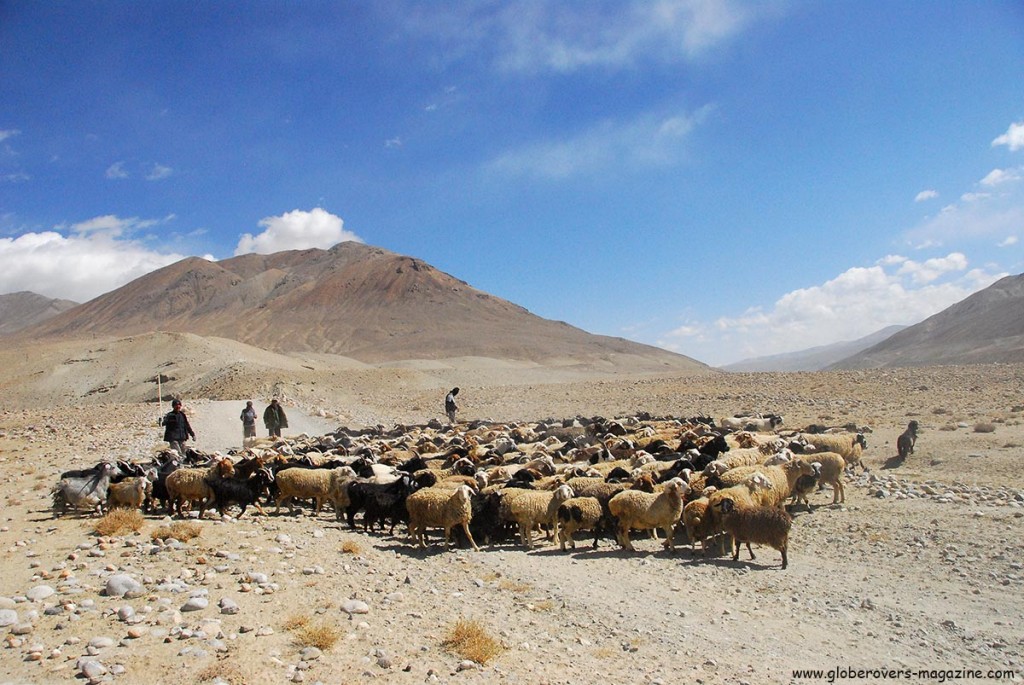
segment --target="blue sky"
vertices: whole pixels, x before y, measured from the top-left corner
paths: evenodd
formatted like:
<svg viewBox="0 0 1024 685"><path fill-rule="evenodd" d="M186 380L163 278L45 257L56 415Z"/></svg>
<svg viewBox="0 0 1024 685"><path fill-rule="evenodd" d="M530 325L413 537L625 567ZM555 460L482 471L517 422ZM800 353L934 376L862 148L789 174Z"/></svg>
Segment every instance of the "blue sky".
<svg viewBox="0 0 1024 685"><path fill-rule="evenodd" d="M674 0L559 2L74 2L0 3L0 294L24 290L83 302L186 255L222 259L243 253L321 247L352 239L417 257L485 291L589 331L658 345L715 365L860 337L893 323L915 323L1024 266L1024 5L1008 2L847 2Z"/></svg>

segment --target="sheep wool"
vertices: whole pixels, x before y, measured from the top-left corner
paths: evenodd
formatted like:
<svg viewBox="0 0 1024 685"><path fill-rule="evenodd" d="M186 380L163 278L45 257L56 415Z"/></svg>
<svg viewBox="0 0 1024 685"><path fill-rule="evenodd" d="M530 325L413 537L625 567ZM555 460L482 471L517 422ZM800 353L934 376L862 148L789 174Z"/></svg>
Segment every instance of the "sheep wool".
<svg viewBox="0 0 1024 685"><path fill-rule="evenodd" d="M673 478L665 483L663 491L659 493L647 493L636 490L625 490L611 498L608 505L611 514L618 519L618 537L620 545L626 549L634 551L629 535L629 530L663 529L666 536L663 546L670 550L674 550L674 529L681 516L683 508L683 498L689 489L681 478Z"/></svg>
<svg viewBox="0 0 1024 685"><path fill-rule="evenodd" d="M460 525L475 551L479 549L469 529L469 523L472 518L472 491L467 485L461 485L454 492L446 489L425 488L411 494L406 500L406 505L409 516L409 536L418 541L419 547L425 547L425 531L427 527L443 527L445 534L445 543L448 548L451 543L451 530L456 525Z"/></svg>
<svg viewBox="0 0 1024 685"><path fill-rule="evenodd" d="M751 543L766 544L779 551L782 556L782 570L788 567L788 537L792 523L792 517L785 511L776 507L737 507L731 499L726 498L717 503L725 529L733 537L735 549L733 560L738 562L741 543L746 543L751 560L756 558L751 547Z"/></svg>

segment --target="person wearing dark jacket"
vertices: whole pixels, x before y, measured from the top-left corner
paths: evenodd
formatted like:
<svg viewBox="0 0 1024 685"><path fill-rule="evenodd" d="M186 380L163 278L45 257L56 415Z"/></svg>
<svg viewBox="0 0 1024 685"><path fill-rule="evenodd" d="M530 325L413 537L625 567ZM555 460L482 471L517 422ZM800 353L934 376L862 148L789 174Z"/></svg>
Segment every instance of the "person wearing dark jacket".
<svg viewBox="0 0 1024 685"><path fill-rule="evenodd" d="M247 439L256 437L256 426L257 414L252 401L247 401L246 405L239 416L243 424L243 445Z"/></svg>
<svg viewBox="0 0 1024 685"><path fill-rule="evenodd" d="M170 449L177 451L181 456L185 456L185 443L190 436L195 441L195 434L186 415L182 410L182 402L176 398L172 403L172 410L163 417L162 422L164 429L164 440L168 442Z"/></svg>
<svg viewBox="0 0 1024 685"><path fill-rule="evenodd" d="M270 437L281 437L281 428L287 428L288 424L287 417L283 408L275 397L265 410L263 414L263 420Z"/></svg>

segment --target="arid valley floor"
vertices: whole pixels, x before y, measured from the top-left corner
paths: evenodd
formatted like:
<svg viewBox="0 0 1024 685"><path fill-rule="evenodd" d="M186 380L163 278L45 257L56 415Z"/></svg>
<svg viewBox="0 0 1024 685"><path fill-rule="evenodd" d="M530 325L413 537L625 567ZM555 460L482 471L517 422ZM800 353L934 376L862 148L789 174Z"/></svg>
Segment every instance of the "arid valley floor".
<svg viewBox="0 0 1024 685"><path fill-rule="evenodd" d="M218 387L216 400L254 399L260 408L276 392L294 410L336 425L412 424L440 417L441 398L450 385L462 386L462 420L513 421L634 414L727 416L743 410L779 412L786 431L811 424L856 425L867 430L866 473L848 477L846 505L832 505L829 490L813 495L814 513L795 513L788 570L780 570L778 552L763 546L754 560L696 556L682 540L674 555L642 536L636 554L620 550L611 539L566 553L549 543L529 552L517 544L447 551L439 541L423 552L404 537L350 531L329 512L203 519L199 536L180 544L157 544L151 534L169 520L150 514L138 533L106 538L94 533L95 518L51 515L50 491L60 472L110 458L148 459L160 445L156 403L87 401L46 407L7 391L0 414L0 615L10 618L0 656L0 681L15 683L85 682L78 665L83 656L103 664L95 679L124 683L427 683L815 683L837 668L873 671L835 682L1021 682L1024 671L1024 366L1003 365L799 374L708 374L672 377L550 373L468 365L360 370L325 381L258 385L250 378ZM484 665L469 664L442 643L458 620L472 621L500 643L499 652ZM204 397L187 397L200 447L240 434L238 423L204 419ZM886 469L897 436L912 417L923 427L915 452L903 465ZM109 576L124 573L145 588L130 599L102 595ZM338 637L322 650L309 650L310 629ZM915 678L884 677L900 668L926 672ZM193 597L209 600L205 608L182 611ZM981 678L956 678L960 669L980 671ZM797 669L821 669L821 677L796 674Z"/></svg>

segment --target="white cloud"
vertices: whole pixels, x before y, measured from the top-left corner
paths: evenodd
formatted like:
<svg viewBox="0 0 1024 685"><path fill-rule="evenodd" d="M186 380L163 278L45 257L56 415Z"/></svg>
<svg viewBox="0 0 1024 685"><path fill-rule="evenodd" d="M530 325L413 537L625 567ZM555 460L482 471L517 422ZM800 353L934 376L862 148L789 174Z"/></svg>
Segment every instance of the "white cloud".
<svg viewBox="0 0 1024 685"><path fill-rule="evenodd" d="M0 142L1 142L15 136L20 135L21 131L16 129L8 129L4 130L0 130Z"/></svg>
<svg viewBox="0 0 1024 685"><path fill-rule="evenodd" d="M31 176L23 172L13 172L15 173L6 174L0 177L0 181L15 183L24 182L30 180Z"/></svg>
<svg viewBox="0 0 1024 685"><path fill-rule="evenodd" d="M84 302L159 268L180 260L185 255L157 253L145 247L141 242L123 237L133 231L163 223L172 217L159 220L144 220L108 215L77 223L70 227L70 235L65 235L63 226L47 231L26 233L16 238L0 238L0 293L29 290L46 296Z"/></svg>
<svg viewBox="0 0 1024 685"><path fill-rule="evenodd" d="M671 63L696 58L738 34L761 15L777 12L778 3L747 3L734 0L637 0L608 3L565 3L554 0L497 0L464 4L399 5L393 15L410 31L442 42L442 52L450 59L480 60L482 54L503 71L531 73L541 71L568 73L590 68L629 68L645 62Z"/></svg>
<svg viewBox="0 0 1024 685"><path fill-rule="evenodd" d="M108 167L105 173L105 177L109 179L125 179L129 177L128 173L124 168L124 161L118 161Z"/></svg>
<svg viewBox="0 0 1024 685"><path fill-rule="evenodd" d="M310 211L294 210L278 216L264 218L258 224L266 230L254 236L248 233L242 236L234 252L235 256L250 253L268 254L285 250L316 248L326 249L338 243L347 241L364 242L362 238L351 232L344 229L342 219L320 208L315 208Z"/></svg>
<svg viewBox="0 0 1024 685"><path fill-rule="evenodd" d="M172 175L174 169L160 164L154 164L150 172L146 175L146 179L150 181L162 180Z"/></svg>
<svg viewBox="0 0 1024 685"><path fill-rule="evenodd" d="M991 187L1006 183L1018 181L1021 179L1021 168L1014 168L1012 169L995 169L990 172L979 182L982 185Z"/></svg>
<svg viewBox="0 0 1024 685"><path fill-rule="evenodd" d="M1006 132L993 140L991 144L993 147L1001 145L1007 145L1011 151L1015 151L1024 148L1024 121L1011 124Z"/></svg>
<svg viewBox="0 0 1024 685"><path fill-rule="evenodd" d="M713 107L708 105L692 113L667 116L646 115L625 123L604 121L573 137L563 140L542 142L504 153L486 165L490 171L510 176L534 176L551 179L558 179L616 169L629 171L670 165L676 162L681 154L683 143L695 127L703 122Z"/></svg>
<svg viewBox="0 0 1024 685"><path fill-rule="evenodd" d="M798 350L862 337L890 325L917 323L991 284L1007 274L989 272L983 269L967 270L968 260L962 253L951 253L945 256L918 262L894 255L883 257L874 266L851 268L823 284L795 290L782 296L768 309L753 307L736 316L722 317L713 322L688 322L664 335L656 344L712 364L724 364L744 359Z"/></svg>
<svg viewBox="0 0 1024 685"><path fill-rule="evenodd" d="M915 197L915 202L920 203L932 199L936 198L939 196L938 192L932 189L920 191Z"/></svg>
<svg viewBox="0 0 1024 685"><path fill-rule="evenodd" d="M401 148L403 144L402 140L398 136L385 140L384 144L386 148L391 149Z"/></svg>
<svg viewBox="0 0 1024 685"><path fill-rule="evenodd" d="M1010 235L1000 242L997 246L1001 248L1005 247L1009 247L1014 245L1018 243L1018 237L1015 235Z"/></svg>

